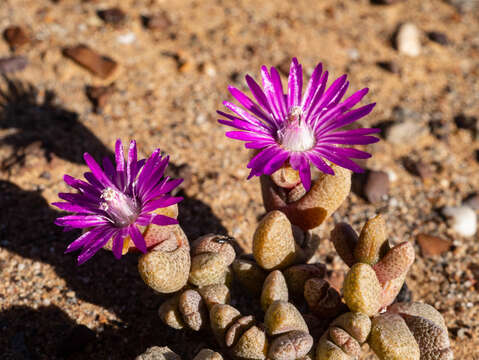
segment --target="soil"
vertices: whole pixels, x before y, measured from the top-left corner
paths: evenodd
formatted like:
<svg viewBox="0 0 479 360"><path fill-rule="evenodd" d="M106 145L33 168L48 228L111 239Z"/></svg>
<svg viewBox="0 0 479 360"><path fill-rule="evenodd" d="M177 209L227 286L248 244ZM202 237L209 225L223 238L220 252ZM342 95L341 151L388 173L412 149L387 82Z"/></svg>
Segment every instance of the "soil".
<svg viewBox="0 0 479 360"><path fill-rule="evenodd" d="M479 236L462 237L449 227L439 210L444 206L456 206L479 189L479 6L476 1L407 0L384 5L366 0L280 1L82 0L2 0L0 6L0 32L12 25L22 26L30 41L13 47L0 39L0 57L23 56L29 61L25 69L6 73L0 81L0 345L2 359L132 359L152 345L167 346L188 360L203 347L215 345L209 334L169 330L159 319L156 311L163 298L145 286L136 271L136 255L129 255L118 261L107 251L100 252L84 265L76 266L75 254L62 254L77 233L64 233L52 223L61 213L50 205L66 187L62 180L64 173L80 178L86 169L81 156L86 150L96 157L111 156L116 138L137 140L142 157L159 147L171 156L172 173L187 179L180 192L185 198L180 207L180 222L190 240L212 231L234 236L246 252L250 251L252 234L259 219L264 215L258 179L246 180L249 154L240 142L225 138L225 128L217 123L215 109L223 109L222 100L232 100L226 89L229 84L245 89L244 74L258 77L260 65L278 66L284 76L294 55L299 59L308 75L319 61L336 77L348 72L352 91L368 86L371 90L364 102L378 102L373 112L360 125L388 127L412 120L420 131L403 134L400 139L387 137L367 150L375 155L365 164L368 169L387 172L391 181L389 192L373 205L354 192L331 218L316 231L323 238L316 257L332 270L346 269L328 241L329 232L338 221L350 222L358 231L366 220L378 212L385 214L392 243L408 240L416 243L417 257L407 280L414 300L432 303L445 317L456 359L479 359ZM118 63L116 70L105 79L97 77L64 55L64 49L82 44ZM393 39L400 23L413 22L421 32L422 54L414 58L397 52ZM452 247L440 256L424 257L416 240L420 233L452 240ZM97 12L119 6L127 18L105 23ZM92 104L86 87L108 86L107 98ZM411 171L411 162L425 164L429 171Z"/></svg>

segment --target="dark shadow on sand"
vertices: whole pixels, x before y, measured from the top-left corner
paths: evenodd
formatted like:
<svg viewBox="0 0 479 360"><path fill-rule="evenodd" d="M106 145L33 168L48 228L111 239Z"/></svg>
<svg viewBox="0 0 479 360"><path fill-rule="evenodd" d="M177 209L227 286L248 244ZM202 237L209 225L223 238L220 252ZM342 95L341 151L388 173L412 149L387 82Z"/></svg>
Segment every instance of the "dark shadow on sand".
<svg viewBox="0 0 479 360"><path fill-rule="evenodd" d="M0 129L13 130L13 132L0 140L0 145L10 145L13 150L13 155L1 162L1 169L5 171L17 164L21 165L25 162L26 150L29 145L38 142L49 162L53 155L74 163L83 163L83 153L87 151L95 157L106 156L112 156L112 152L86 127L80 122L78 114L61 106L58 102L55 92L48 90L41 97L39 90L31 84L3 76L3 82L0 86Z"/></svg>

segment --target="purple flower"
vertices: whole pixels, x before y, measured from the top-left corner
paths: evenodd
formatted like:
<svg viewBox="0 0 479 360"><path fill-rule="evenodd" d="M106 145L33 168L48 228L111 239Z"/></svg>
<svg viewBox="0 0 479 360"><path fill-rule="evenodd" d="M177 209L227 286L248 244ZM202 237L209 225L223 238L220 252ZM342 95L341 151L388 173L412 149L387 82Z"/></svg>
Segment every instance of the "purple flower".
<svg viewBox="0 0 479 360"><path fill-rule="evenodd" d="M284 93L279 73L273 66L269 71L264 65L261 70L263 89L247 74L246 81L256 102L235 87L230 86L229 90L235 99L241 104L243 108L227 101L223 103L234 115L218 111L225 118L218 121L241 131L226 131L226 137L246 141L245 148L260 150L246 166L251 169L248 179L253 176L270 175L279 169L285 162L289 162L293 169L298 170L304 187L308 190L311 185L310 163L325 173L334 175L334 172L325 160L356 172L362 172L361 168L349 158L363 159L370 158L371 154L344 145L370 144L380 140L376 137L368 135L380 132L380 129L367 128L339 131L337 130L354 122L370 113L375 104L370 104L351 110L368 92L367 88L360 90L341 102L350 84L344 75L337 79L327 89L328 71L322 72L322 65L318 64L314 70L305 92L302 97L303 78L302 67L293 57L288 80L288 94Z"/></svg>
<svg viewBox="0 0 479 360"><path fill-rule="evenodd" d="M73 178L68 175L64 175L64 181L78 192L72 193L60 193L59 197L67 202L53 203L59 208L76 214L58 218L55 223L67 230L80 228L88 230L68 246L66 253L82 249L77 261L80 265L89 259L112 238L112 250L116 258L121 258L125 238L130 237L136 248L143 252L147 252L147 244L138 226L146 227L150 224L161 225L178 224L177 220L160 214L156 214L155 210L173 205L181 201L182 197L173 197L166 194L179 185L184 180L180 179L171 180L167 177L162 178L169 161L168 157L162 158L159 148L146 160L137 161L137 150L135 141L130 142L127 159L125 159L121 140L116 141L116 166L106 157L103 161L103 170L88 153L84 153L84 158L91 171L84 174L86 181Z"/></svg>

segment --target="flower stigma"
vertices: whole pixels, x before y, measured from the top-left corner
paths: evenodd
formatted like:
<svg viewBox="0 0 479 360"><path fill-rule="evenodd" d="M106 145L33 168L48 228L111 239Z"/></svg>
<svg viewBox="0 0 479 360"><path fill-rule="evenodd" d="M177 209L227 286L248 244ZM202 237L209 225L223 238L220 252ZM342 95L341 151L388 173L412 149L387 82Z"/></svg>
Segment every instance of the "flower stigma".
<svg viewBox="0 0 479 360"><path fill-rule="evenodd" d="M287 150L300 152L310 150L315 144L315 139L313 131L305 121L302 121L302 109L298 106L294 106L291 110L284 127L278 131L278 137L281 145Z"/></svg>
<svg viewBox="0 0 479 360"><path fill-rule="evenodd" d="M134 199L121 192L109 187L104 189L101 194L101 197L104 201L100 203L100 209L106 212L111 217L111 221L117 226L121 227L132 224L135 222L139 214L139 207Z"/></svg>

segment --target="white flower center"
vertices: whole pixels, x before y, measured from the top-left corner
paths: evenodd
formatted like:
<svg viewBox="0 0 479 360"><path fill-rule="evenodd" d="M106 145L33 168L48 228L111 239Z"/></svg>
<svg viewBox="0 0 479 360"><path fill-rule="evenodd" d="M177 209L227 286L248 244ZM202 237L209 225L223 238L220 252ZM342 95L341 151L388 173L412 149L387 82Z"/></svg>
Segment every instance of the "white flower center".
<svg viewBox="0 0 479 360"><path fill-rule="evenodd" d="M100 203L100 209L104 210L110 217L110 219L116 226L123 227L134 223L139 215L139 207L135 199L132 198L119 191L112 188L107 188L102 191L101 197L104 201Z"/></svg>
<svg viewBox="0 0 479 360"><path fill-rule="evenodd" d="M300 152L310 150L315 144L315 139L313 131L305 121L301 121L302 111L301 107L292 107L288 120L283 128L278 131L278 139L281 145L287 150Z"/></svg>

